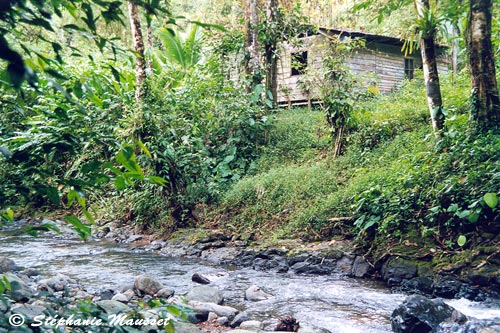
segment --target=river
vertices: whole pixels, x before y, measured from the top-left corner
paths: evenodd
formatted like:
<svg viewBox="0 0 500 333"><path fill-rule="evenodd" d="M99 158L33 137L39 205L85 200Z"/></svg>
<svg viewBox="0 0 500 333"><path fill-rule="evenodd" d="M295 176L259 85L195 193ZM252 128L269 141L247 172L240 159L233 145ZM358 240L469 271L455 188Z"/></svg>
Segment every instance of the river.
<svg viewBox="0 0 500 333"><path fill-rule="evenodd" d="M0 233L0 254L15 261L19 266L36 268L45 275L49 276L62 273L76 279L89 291L120 288L132 284L136 276L143 274L151 275L175 290L177 294L183 294L196 285L190 278L195 272L218 277L211 285L224 291L227 304L239 308L245 308L251 318L263 320L291 314L300 321L338 333L375 333L391 331L389 317L391 313L404 299L405 295L392 293L383 285L375 281L353 279L335 275L325 276L309 276L258 271L231 267L223 267L195 259L165 257L158 253L135 250L114 243L99 241L83 242L77 238L72 239L47 236L36 238L29 236L12 236ZM448 300L449 304L466 314L480 318L500 318L500 304L470 302L463 300ZM257 285L275 297L268 300L252 303L243 300L244 291L251 285Z"/></svg>

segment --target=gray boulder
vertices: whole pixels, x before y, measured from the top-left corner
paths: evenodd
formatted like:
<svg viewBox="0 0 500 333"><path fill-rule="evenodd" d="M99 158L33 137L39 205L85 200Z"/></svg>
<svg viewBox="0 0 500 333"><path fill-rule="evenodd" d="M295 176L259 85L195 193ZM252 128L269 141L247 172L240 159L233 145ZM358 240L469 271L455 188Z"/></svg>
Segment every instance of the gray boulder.
<svg viewBox="0 0 500 333"><path fill-rule="evenodd" d="M0 274L14 271L18 269L20 268L15 264L15 262L14 261L8 258L2 257L0 257Z"/></svg>
<svg viewBox="0 0 500 333"><path fill-rule="evenodd" d="M29 300L33 295L33 293L29 287L27 283L17 276L13 274L9 273L6 273L8 274L4 274L9 281L11 286L10 296L16 301L21 302Z"/></svg>
<svg viewBox="0 0 500 333"><path fill-rule="evenodd" d="M200 273L194 273L192 276L191 280L194 282L202 284L210 284L210 280L206 277Z"/></svg>
<svg viewBox="0 0 500 333"><path fill-rule="evenodd" d="M125 312L129 310L128 306L118 301L114 300L102 300L95 303L102 308L106 313L111 314L115 314Z"/></svg>
<svg viewBox="0 0 500 333"><path fill-rule="evenodd" d="M43 284L45 284L53 290L56 291L62 291L70 287L70 285L76 285L76 281L65 275L61 274L57 274L57 275L46 280L40 281Z"/></svg>
<svg viewBox="0 0 500 333"><path fill-rule="evenodd" d="M420 295L414 295L406 298L404 302L394 310L390 318L393 332L402 333L419 333L436 332L440 324L445 323L457 323L461 324L467 322L467 317L461 313L445 303L440 299L436 299L432 300Z"/></svg>
<svg viewBox="0 0 500 333"><path fill-rule="evenodd" d="M246 300L254 302L261 301L268 299L272 297L272 295L265 292L259 287L255 285L251 285L246 291L245 294L245 298Z"/></svg>
<svg viewBox="0 0 500 333"><path fill-rule="evenodd" d="M129 300L129 298L123 294L121 293L119 293L115 295L111 298L111 300L116 301L122 302L123 303L127 303Z"/></svg>
<svg viewBox="0 0 500 333"><path fill-rule="evenodd" d="M23 304L19 306L12 309L12 312L17 314L21 314L27 318L33 318L39 315L42 315L46 309L46 308L41 306L28 304Z"/></svg>
<svg viewBox="0 0 500 333"><path fill-rule="evenodd" d="M173 289L166 287L161 289L157 292L156 296L162 298L169 298L174 295L175 291Z"/></svg>
<svg viewBox="0 0 500 333"><path fill-rule="evenodd" d="M417 275L417 267L415 263L409 260L401 258L396 257L392 257L386 261L382 267L381 271L383 280L386 281L389 286L393 286L401 284L402 281L406 279L411 279Z"/></svg>
<svg viewBox="0 0 500 333"><path fill-rule="evenodd" d="M370 266L368 262L361 256L357 256L354 261L351 272L352 276L356 277L361 278L367 275L370 269Z"/></svg>
<svg viewBox="0 0 500 333"><path fill-rule="evenodd" d="M216 314L216 315L220 317L224 317L233 318L239 311L236 309L228 306L224 306L213 303L201 302L196 301L192 301L188 304L197 312L208 315L208 313L212 312Z"/></svg>
<svg viewBox="0 0 500 333"><path fill-rule="evenodd" d="M223 295L221 291L215 288L207 286L195 286L186 296L187 301L193 301L213 303L219 304L219 305L223 303L224 299Z"/></svg>
<svg viewBox="0 0 500 333"><path fill-rule="evenodd" d="M146 275L142 275L137 277L134 283L134 287L138 292L153 296L164 287L163 286L159 281L152 277Z"/></svg>

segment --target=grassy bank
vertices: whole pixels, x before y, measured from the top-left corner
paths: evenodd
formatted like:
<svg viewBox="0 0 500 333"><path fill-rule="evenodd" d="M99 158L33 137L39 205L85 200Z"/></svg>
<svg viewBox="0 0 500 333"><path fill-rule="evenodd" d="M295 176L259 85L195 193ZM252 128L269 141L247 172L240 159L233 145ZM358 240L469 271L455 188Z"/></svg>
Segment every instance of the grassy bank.
<svg viewBox="0 0 500 333"><path fill-rule="evenodd" d="M274 239L299 237L309 240L328 239L332 237L353 237L376 257L383 256L388 246L403 245L410 253L412 247L422 250L421 246L449 251L472 248L484 243L492 242L500 227L500 219L496 200L500 186L500 135L496 131L479 136L467 127L469 89L466 76L462 74L453 83L450 77L443 80L443 95L447 112L446 131L441 139L436 139L431 128L422 80L417 79L406 84L398 92L359 103L356 107L354 124L345 139L345 148L342 156L334 158L330 152L330 139L324 117L319 110L308 111L304 109L282 110L276 117L276 125L269 144L258 161L259 171L236 182L209 215L210 222L238 233L255 233L257 237Z"/></svg>

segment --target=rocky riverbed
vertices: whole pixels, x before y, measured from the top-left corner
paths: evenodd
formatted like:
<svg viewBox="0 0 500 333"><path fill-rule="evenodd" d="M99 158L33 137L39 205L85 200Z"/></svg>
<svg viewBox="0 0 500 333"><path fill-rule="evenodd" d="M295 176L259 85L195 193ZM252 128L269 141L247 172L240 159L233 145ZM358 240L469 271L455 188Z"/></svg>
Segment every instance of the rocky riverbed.
<svg viewBox="0 0 500 333"><path fill-rule="evenodd" d="M147 318L179 315L176 310L168 316L171 304L182 308L188 322L174 320L177 332L246 332L271 331L290 316L298 320L298 332L389 332L411 332L400 327L418 322L418 306L404 306L405 294L395 293L371 279L352 279L351 277L374 277L380 272L361 257L353 254L349 243L337 241L303 245L300 241L277 242L272 247L262 246L251 240L230 238L220 232L205 233L198 237L181 236L169 242L155 241L144 235L137 235L124 228L107 230L103 228L95 234L102 240L84 243L72 237L69 229L65 235L46 234L37 239L0 232L0 252L3 256L1 272L9 272L9 279L21 290L14 303L2 307L3 323L13 314L35 315L40 313L66 315L77 314L81 316L91 314L105 317L115 313ZM489 288L472 285L457 279L461 290L474 289L486 302L459 300L446 302L462 312L467 320L453 321L441 313L431 321L441 332L498 332L495 322L500 322L500 305ZM402 279L397 287L421 277L414 270L406 261L400 261L405 265L404 269L391 265L385 268L390 277ZM403 304L405 309L396 312ZM435 285L427 295L432 295Z"/></svg>
<svg viewBox="0 0 500 333"><path fill-rule="evenodd" d="M490 271L478 270L464 276L455 275L448 272L438 273L431 271L428 261L420 261L401 255L388 256L382 261L372 264L362 255L353 250L353 244L345 240L334 240L326 242L305 243L300 240L284 240L272 242L267 241L263 242L254 241L250 238L237 237L226 234L222 231L197 231L195 237L188 233L180 234L174 239L166 241L153 240L147 236L135 234L131 228L117 226L110 222L95 233L97 237L127 244L137 249L148 251L157 251L166 256L173 257L187 257L198 258L221 265L232 265L238 267L249 267L256 270L271 271L286 273L324 275L339 274L356 278L366 278L382 280L396 292L425 295L429 297L464 298L475 301L483 301L491 298L500 300L500 271L492 275Z"/></svg>

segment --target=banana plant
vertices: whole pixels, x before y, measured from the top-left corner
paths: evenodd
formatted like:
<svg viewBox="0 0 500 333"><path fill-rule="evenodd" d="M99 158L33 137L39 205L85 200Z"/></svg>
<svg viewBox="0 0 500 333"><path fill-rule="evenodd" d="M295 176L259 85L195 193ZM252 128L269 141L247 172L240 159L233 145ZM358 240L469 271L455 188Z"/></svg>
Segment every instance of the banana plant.
<svg viewBox="0 0 500 333"><path fill-rule="evenodd" d="M162 73L168 75L167 84L173 87L177 87L182 85L185 77L187 77L201 61L202 57L201 51L203 39L202 29L199 25L191 24L185 33L173 28L163 29L159 34L164 46L163 50L156 52L153 61L153 69L156 74Z"/></svg>

